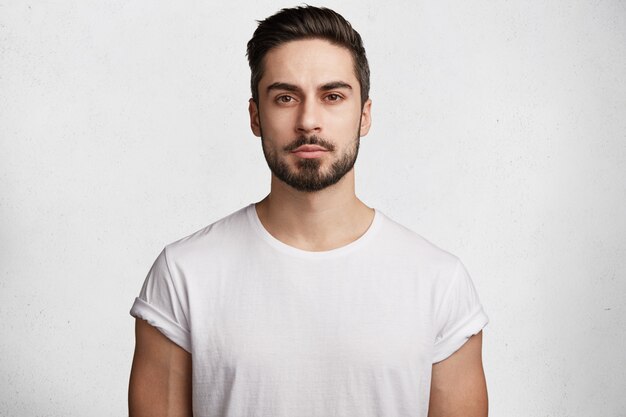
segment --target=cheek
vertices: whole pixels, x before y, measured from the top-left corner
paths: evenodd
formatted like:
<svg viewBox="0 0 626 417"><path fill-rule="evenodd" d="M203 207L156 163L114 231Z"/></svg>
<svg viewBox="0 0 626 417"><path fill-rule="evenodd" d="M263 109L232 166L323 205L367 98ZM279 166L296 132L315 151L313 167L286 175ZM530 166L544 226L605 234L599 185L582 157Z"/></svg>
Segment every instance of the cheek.
<svg viewBox="0 0 626 417"><path fill-rule="evenodd" d="M336 119L336 129L341 131L341 133L345 135L352 136L359 128L360 123L361 119L360 114L356 115L353 112L349 114L345 114L341 117Z"/></svg>
<svg viewBox="0 0 626 417"><path fill-rule="evenodd" d="M350 103L350 106L342 107L338 107L330 109L329 115L335 122L337 127L341 126L341 128L346 129L352 130L357 129L360 123L361 119L361 109L360 104L356 103Z"/></svg>
<svg viewBox="0 0 626 417"><path fill-rule="evenodd" d="M275 111L269 110L261 113L260 121L264 132L268 134L271 132L281 132L290 131L293 124L293 115L286 111Z"/></svg>

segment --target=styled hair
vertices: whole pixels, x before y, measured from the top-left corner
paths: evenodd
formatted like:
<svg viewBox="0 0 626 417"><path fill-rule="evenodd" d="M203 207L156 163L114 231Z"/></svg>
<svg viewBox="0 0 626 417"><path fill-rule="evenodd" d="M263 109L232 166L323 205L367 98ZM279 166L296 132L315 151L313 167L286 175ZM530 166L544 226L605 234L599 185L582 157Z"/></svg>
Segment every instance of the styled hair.
<svg viewBox="0 0 626 417"><path fill-rule="evenodd" d="M264 20L258 22L259 24L252 37L247 44L247 56L251 72L251 90L253 99L258 105L258 84L263 75L265 55L272 49L290 41L306 39L321 39L326 40L335 45L344 47L350 51L353 57L355 74L360 84L362 106L369 97L369 83L370 73L365 51L361 37L345 18L331 9L306 5L292 8L285 8Z"/></svg>

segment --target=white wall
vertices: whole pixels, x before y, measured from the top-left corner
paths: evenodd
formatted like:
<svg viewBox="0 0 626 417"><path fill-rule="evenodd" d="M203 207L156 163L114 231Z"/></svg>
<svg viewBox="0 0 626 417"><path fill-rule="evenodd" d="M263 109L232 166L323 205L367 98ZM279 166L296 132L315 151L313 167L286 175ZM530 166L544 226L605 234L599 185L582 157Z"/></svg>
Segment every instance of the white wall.
<svg viewBox="0 0 626 417"><path fill-rule="evenodd" d="M489 388L491 416L522 417L626 417L626 283L626 3L619 1L399 1L394 4L357 0L325 4L344 14L363 35L372 68L373 128L362 144L357 170L357 192L363 200L462 258L470 271L491 320L484 334L484 359ZM106 416L126 414L126 392L133 346L133 319L127 314L150 266L162 247L267 194L270 177L257 139L249 132L247 117L249 75L244 48L258 20L295 3L260 1L253 7L242 1L216 2L114 1L0 1L0 416Z"/></svg>

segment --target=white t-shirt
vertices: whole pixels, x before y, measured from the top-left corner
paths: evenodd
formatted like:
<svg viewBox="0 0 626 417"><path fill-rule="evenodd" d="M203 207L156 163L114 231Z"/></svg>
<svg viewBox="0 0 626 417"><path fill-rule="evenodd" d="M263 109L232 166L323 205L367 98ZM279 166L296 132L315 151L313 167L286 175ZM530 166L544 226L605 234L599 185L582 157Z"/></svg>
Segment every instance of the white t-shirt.
<svg viewBox="0 0 626 417"><path fill-rule="evenodd" d="M135 317L144 319L192 355L193 409L194 417L374 417L427 416L432 364L446 358L461 347L470 336L479 332L488 322L470 277L457 257L440 249L377 210L372 223L364 235L346 246L323 252L306 251L288 245L273 237L260 222L253 203L206 227L165 247L156 259L130 312Z"/></svg>

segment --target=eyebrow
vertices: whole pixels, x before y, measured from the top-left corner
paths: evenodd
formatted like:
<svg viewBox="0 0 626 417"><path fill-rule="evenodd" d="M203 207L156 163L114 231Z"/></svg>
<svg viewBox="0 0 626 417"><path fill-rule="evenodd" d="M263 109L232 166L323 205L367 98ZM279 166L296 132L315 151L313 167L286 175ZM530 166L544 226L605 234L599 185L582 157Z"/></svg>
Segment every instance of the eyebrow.
<svg viewBox="0 0 626 417"><path fill-rule="evenodd" d="M301 88L293 84L282 82L277 82L270 84L267 88L268 93L272 90L279 90L293 92L300 92ZM326 91L337 89L348 89L352 90L352 86L346 82L340 81L334 81L323 84L319 88L319 90Z"/></svg>
<svg viewBox="0 0 626 417"><path fill-rule="evenodd" d="M335 82L330 82L323 85L319 88L323 91L325 91L337 89L348 89L352 90L352 86L342 81L333 81Z"/></svg>

